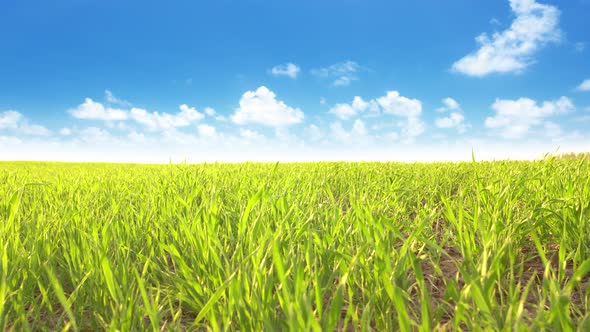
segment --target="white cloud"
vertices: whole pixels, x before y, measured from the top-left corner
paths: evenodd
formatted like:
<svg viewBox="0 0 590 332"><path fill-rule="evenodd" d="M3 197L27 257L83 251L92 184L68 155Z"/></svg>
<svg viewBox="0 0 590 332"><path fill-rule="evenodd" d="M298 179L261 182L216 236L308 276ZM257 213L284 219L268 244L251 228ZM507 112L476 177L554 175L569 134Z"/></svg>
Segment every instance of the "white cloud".
<svg viewBox="0 0 590 332"><path fill-rule="evenodd" d="M444 110L460 110L460 106L458 102L452 98L448 97L446 99L445 97L442 101L445 106Z"/></svg>
<svg viewBox="0 0 590 332"><path fill-rule="evenodd" d="M20 125L19 129L20 133L25 134L23 135L38 136L43 136L47 137L52 135L51 131L45 127L40 125L30 124L29 124L25 122Z"/></svg>
<svg viewBox="0 0 590 332"><path fill-rule="evenodd" d="M204 124L202 124L197 127L199 134L199 136L206 138L212 138L217 136L217 132L215 127L210 125Z"/></svg>
<svg viewBox="0 0 590 332"><path fill-rule="evenodd" d="M142 124L144 126L149 130L153 131L170 129L178 127L183 127L188 126L203 119L204 115L196 110L194 107L190 107L185 104L183 104L178 107L181 111L175 114L166 113L150 112L144 109L136 108L132 108L130 112L131 118L138 123Z"/></svg>
<svg viewBox="0 0 590 332"><path fill-rule="evenodd" d="M343 128L342 124L339 122L335 122L330 125L331 134L332 135L330 136L339 141L345 142L349 140L350 140L351 134Z"/></svg>
<svg viewBox="0 0 590 332"><path fill-rule="evenodd" d="M400 95L398 91L388 91L385 96L381 97L377 99L378 104L381 106L384 113L392 114L397 116L408 117L415 117L419 116L422 110L422 105L420 101L416 99L411 99Z"/></svg>
<svg viewBox="0 0 590 332"><path fill-rule="evenodd" d="M255 91L248 91L243 94L239 102L240 106L231 117L233 122L240 125L255 123L275 127L286 126L302 122L305 114L298 108L293 108L287 105L282 101L276 99L276 95L265 86L261 86Z"/></svg>
<svg viewBox="0 0 590 332"><path fill-rule="evenodd" d="M0 113L0 129L8 128L15 129L18 127L18 123L23 119L22 114L18 112L10 110Z"/></svg>
<svg viewBox="0 0 590 332"><path fill-rule="evenodd" d="M185 121L189 122L198 121L204 118L204 116L193 107L189 107L188 105L184 104L183 104L178 107L182 111L176 115L179 118Z"/></svg>
<svg viewBox="0 0 590 332"><path fill-rule="evenodd" d="M347 86L355 79L351 76L339 76L334 82L333 80L333 85L336 86Z"/></svg>
<svg viewBox="0 0 590 332"><path fill-rule="evenodd" d="M483 76L494 73L520 72L534 62L534 54L546 44L561 41L561 34L558 27L560 12L557 7L538 3L534 0L509 0L512 10L516 16L508 30L493 33L491 37L484 33L477 37L476 40L480 46L478 50L460 59L453 64L453 70L471 76Z"/></svg>
<svg viewBox="0 0 590 332"><path fill-rule="evenodd" d="M216 115L216 111L212 108L210 107L206 107L204 110L205 114L209 116L214 116Z"/></svg>
<svg viewBox="0 0 590 332"><path fill-rule="evenodd" d="M59 130L59 134L63 136L68 136L72 135L72 130L69 128L63 128Z"/></svg>
<svg viewBox="0 0 590 332"><path fill-rule="evenodd" d="M369 103L364 101L361 97L355 96L351 104L347 104L341 103L342 104L337 104L331 108L328 112L333 114L340 118L340 119L345 120L349 119L364 111L369 107Z"/></svg>
<svg viewBox="0 0 590 332"><path fill-rule="evenodd" d="M494 116L486 118L485 122L485 126L490 129L496 130L499 135L506 138L522 138L528 133L531 127L541 124L546 118L567 112L575 109L573 104L568 97L562 97L556 100L543 102L540 106L537 102L528 98L521 98L517 100L505 100L497 99L491 107L495 112Z"/></svg>
<svg viewBox="0 0 590 332"><path fill-rule="evenodd" d="M562 132L560 125L559 125L556 123L548 121L547 120L544 124L545 131L548 137L557 137L561 136Z"/></svg>
<svg viewBox="0 0 590 332"><path fill-rule="evenodd" d="M275 76L287 76L293 79L297 78L298 75L300 71L300 67L292 63L285 63L287 64L283 64L275 66L271 69L271 74Z"/></svg>
<svg viewBox="0 0 590 332"><path fill-rule="evenodd" d="M17 137L13 136L4 136L0 135L0 144L5 145L11 146L23 143L23 141ZM4 160L9 160L7 159L6 159Z"/></svg>
<svg viewBox="0 0 590 332"><path fill-rule="evenodd" d="M401 129L402 142L409 143L413 142L415 138L421 135L425 130L425 126L420 117L422 110L422 103L416 99L412 99L402 96L396 91L388 91L385 96L378 98L377 102L381 107L384 113L393 115L404 118L404 120L398 122L398 125Z"/></svg>
<svg viewBox="0 0 590 332"><path fill-rule="evenodd" d="M353 107L347 104L337 104L329 110L329 113L333 113L334 114L338 117L344 120L348 119L354 116L358 113Z"/></svg>
<svg viewBox="0 0 590 332"><path fill-rule="evenodd" d="M364 122L360 119L356 119L351 129L349 130L345 129L340 122L335 122L330 125L330 137L337 141L350 144L351 143L357 143L361 141L366 140L368 131Z"/></svg>
<svg viewBox="0 0 590 332"><path fill-rule="evenodd" d="M199 138L195 135L183 132L175 128L169 128L162 131L161 136L163 141L168 143L184 145L195 145L199 143Z"/></svg>
<svg viewBox="0 0 590 332"><path fill-rule="evenodd" d="M134 130L129 133L128 133L127 137L133 142L138 143L145 143L147 140L146 136L142 133L137 132L137 131Z"/></svg>
<svg viewBox="0 0 590 332"><path fill-rule="evenodd" d="M332 85L335 86L346 86L350 84L353 80L358 80L358 73L364 70L359 64L353 61L346 61L331 65L327 67L312 70L311 73L316 76L324 78L329 78L333 80Z"/></svg>
<svg viewBox="0 0 590 332"><path fill-rule="evenodd" d="M70 114L79 119L94 120L110 121L117 120L126 120L129 116L128 112L120 109L110 108L112 107L106 107L102 104L94 101L90 98L85 98L84 103L80 104L77 108L69 110Z"/></svg>
<svg viewBox="0 0 590 332"><path fill-rule="evenodd" d="M457 128L458 132L462 133L465 131L464 116L460 113L456 112L452 112L454 113L450 113L448 117L437 118L435 121L435 125L440 128L446 128L444 129L453 128Z"/></svg>
<svg viewBox="0 0 590 332"><path fill-rule="evenodd" d="M286 127L276 127L274 131L275 137L278 143L280 143L287 147L292 146L299 145L303 142L296 136L298 135L295 134Z"/></svg>
<svg viewBox="0 0 590 332"><path fill-rule="evenodd" d="M586 79L581 83L580 84L576 89L579 91L590 91L590 79Z"/></svg>
<svg viewBox="0 0 590 332"><path fill-rule="evenodd" d="M372 116L382 114L392 115L400 119L395 125L401 129L403 136L405 142L411 142L416 137L422 134L425 130L425 126L420 117L422 110L422 105L421 101L403 96L397 91L388 91L384 96L366 101L357 95L351 104L337 104L328 111L343 120L348 120L364 112ZM333 125L332 131L341 134L341 124L337 123Z"/></svg>
<svg viewBox="0 0 590 332"><path fill-rule="evenodd" d="M304 134L307 140L314 142L321 140L324 136L322 131L317 125L313 124L304 129Z"/></svg>
<svg viewBox="0 0 590 332"><path fill-rule="evenodd" d="M493 18L491 19L490 19L489 23L493 25L497 25L497 26L501 25L501 23L497 18Z"/></svg>
<svg viewBox="0 0 590 332"><path fill-rule="evenodd" d="M105 126L110 129L115 129L123 131L128 131L133 130L133 127L128 124L126 123L128 122L121 121L111 122L109 121L105 123Z"/></svg>
<svg viewBox="0 0 590 332"><path fill-rule="evenodd" d="M120 105L125 106L131 106L131 103L125 100L121 99L117 97L109 90L105 90L105 99L108 103Z"/></svg>
<svg viewBox="0 0 590 332"><path fill-rule="evenodd" d="M402 127L403 143L410 143L414 142L415 138L419 136L424 133L425 129L425 124L417 117L409 117L405 122L401 122L400 125Z"/></svg>
<svg viewBox="0 0 590 332"><path fill-rule="evenodd" d="M367 135L368 132L365 125L363 121L359 119L358 119L354 122L352 130L353 134L359 136L363 136Z"/></svg>
<svg viewBox="0 0 590 332"><path fill-rule="evenodd" d="M87 127L80 131L79 135L82 140L92 144L95 143L99 143L112 142L116 139L106 130L101 128L95 127Z"/></svg>
<svg viewBox="0 0 590 332"><path fill-rule="evenodd" d="M435 125L439 128L447 129L454 128L460 133L465 133L467 126L464 121L464 117L460 104L452 98L448 97L442 100L444 106L437 109L436 111L442 113L447 112L451 112L448 116L435 119Z"/></svg>
<svg viewBox="0 0 590 332"><path fill-rule="evenodd" d="M165 130L178 127L183 127L188 126L203 119L204 115L196 110L196 109L185 104L179 106L180 112L174 114L168 113L150 112L145 109L133 107L129 110L118 109L109 107L94 101L90 98L85 98L84 102L74 109L70 109L69 113L76 118L87 120L99 120L106 121L109 128L118 128L122 130L130 130L131 128L122 121L131 120L145 127L150 131ZM119 104L124 102L111 95L107 89L106 97L113 103L117 99ZM206 108L207 112L214 114L214 109Z"/></svg>
<svg viewBox="0 0 590 332"><path fill-rule="evenodd" d="M37 136L51 136L52 132L44 126L34 124L30 124L26 118L19 112L10 110L0 113L0 129L4 129L11 130L18 135Z"/></svg>
<svg viewBox="0 0 590 332"><path fill-rule="evenodd" d="M337 104L328 111L343 120L349 119L359 114L368 110L373 114L377 114L381 112L403 117L415 117L420 115L422 109L422 105L420 101L416 99L412 99L402 96L396 91L388 91L385 96L367 101L358 96L355 96L351 104Z"/></svg>
<svg viewBox="0 0 590 332"><path fill-rule="evenodd" d="M384 137L385 139L391 141L396 141L400 138L398 133L396 132L389 132L384 135Z"/></svg>
<svg viewBox="0 0 590 332"><path fill-rule="evenodd" d="M259 140L264 138L264 136L258 132L254 130L241 128L239 132L240 137L241 137L248 140Z"/></svg>
<svg viewBox="0 0 590 332"><path fill-rule="evenodd" d="M356 96L353 98L352 107L356 110L363 112L370 108L370 107L375 106L373 101L369 102L364 101L361 97L357 96Z"/></svg>
<svg viewBox="0 0 590 332"><path fill-rule="evenodd" d="M575 50L580 53L584 51L586 48L586 43L582 42L576 42L574 48L575 46Z"/></svg>

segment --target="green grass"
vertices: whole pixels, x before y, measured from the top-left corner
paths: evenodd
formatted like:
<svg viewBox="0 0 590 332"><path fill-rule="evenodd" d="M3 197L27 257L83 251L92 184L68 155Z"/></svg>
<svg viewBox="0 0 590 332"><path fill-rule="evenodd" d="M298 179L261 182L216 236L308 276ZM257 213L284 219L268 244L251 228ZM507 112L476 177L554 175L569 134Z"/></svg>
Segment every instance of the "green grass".
<svg viewBox="0 0 590 332"><path fill-rule="evenodd" d="M247 331L418 330L590 330L589 298L590 244L590 161L548 158L543 161L411 164L389 163L345 163L153 165L80 164L18 162L0 163L0 330L243 330Z"/></svg>

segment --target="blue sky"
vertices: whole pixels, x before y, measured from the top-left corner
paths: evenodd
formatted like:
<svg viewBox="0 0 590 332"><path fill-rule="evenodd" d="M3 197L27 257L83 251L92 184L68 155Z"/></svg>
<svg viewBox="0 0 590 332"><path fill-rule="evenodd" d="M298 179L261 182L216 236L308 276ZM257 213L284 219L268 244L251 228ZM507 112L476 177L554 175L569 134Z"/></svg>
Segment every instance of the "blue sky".
<svg viewBox="0 0 590 332"><path fill-rule="evenodd" d="M170 160L206 161L275 160L453 160L470 159L472 148L480 159L534 158L550 151L590 151L590 24L587 20L590 1L513 0L381 1L180 1L8 1L0 2L0 159L73 160L162 162Z"/></svg>

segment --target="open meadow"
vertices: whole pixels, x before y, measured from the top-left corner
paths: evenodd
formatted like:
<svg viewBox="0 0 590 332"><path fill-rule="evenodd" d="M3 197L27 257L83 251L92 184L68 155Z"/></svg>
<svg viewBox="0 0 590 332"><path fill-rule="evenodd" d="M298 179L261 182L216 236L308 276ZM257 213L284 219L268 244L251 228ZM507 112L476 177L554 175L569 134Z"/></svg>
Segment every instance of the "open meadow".
<svg viewBox="0 0 590 332"><path fill-rule="evenodd" d="M453 330L590 330L590 161L548 158L537 161L516 161L406 164L402 163L182 164L148 165L17 162L0 162L0 330L168 330L321 331L344 330L374 331Z"/></svg>

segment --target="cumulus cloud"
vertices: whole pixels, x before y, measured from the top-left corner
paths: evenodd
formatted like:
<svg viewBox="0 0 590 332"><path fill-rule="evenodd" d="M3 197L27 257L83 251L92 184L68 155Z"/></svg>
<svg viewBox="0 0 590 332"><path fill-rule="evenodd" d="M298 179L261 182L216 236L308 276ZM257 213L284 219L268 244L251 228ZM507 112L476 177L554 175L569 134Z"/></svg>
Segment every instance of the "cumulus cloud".
<svg viewBox="0 0 590 332"><path fill-rule="evenodd" d="M351 129L349 130L345 129L340 122L335 122L330 125L330 136L337 141L348 143L353 143L361 141L367 138L368 131L364 122L360 119L356 119Z"/></svg>
<svg viewBox="0 0 590 332"><path fill-rule="evenodd" d="M350 140L351 134L346 130L344 128L340 122L335 122L330 125L331 137L339 141L343 141L345 142Z"/></svg>
<svg viewBox="0 0 590 332"><path fill-rule="evenodd" d="M378 104L380 105L384 113L386 113L404 117L415 117L419 116L422 110L422 105L420 101L416 99L411 99L400 95L399 91L388 91L385 96L381 97L377 99Z"/></svg>
<svg viewBox="0 0 590 332"><path fill-rule="evenodd" d="M142 133L136 132L138 131L132 130L134 131L129 132L127 136L130 141L137 143L145 143L147 140L146 136Z"/></svg>
<svg viewBox="0 0 590 332"><path fill-rule="evenodd" d="M478 36L476 40L480 47L477 51L467 55L453 64L453 70L467 75L479 77L494 73L520 72L534 62L533 56L547 44L561 41L561 34L558 27L560 12L557 7L539 3L534 0L510 0L510 5L515 17L510 27L502 32L496 32L489 36L485 33Z"/></svg>
<svg viewBox="0 0 590 332"><path fill-rule="evenodd" d="M546 118L567 112L575 109L574 105L568 97L562 97L552 101L545 101L539 106L535 100L527 98L522 98L515 100L507 100L497 99L491 107L495 114L485 119L485 126L505 138L521 138L525 136L532 127L542 124Z"/></svg>
<svg viewBox="0 0 590 332"><path fill-rule="evenodd" d="M349 119L368 109L372 104L373 108L375 105L375 101L368 102L364 101L361 97L355 96L351 104L347 104L343 103L337 104L328 111L343 120Z"/></svg>
<svg viewBox="0 0 590 332"><path fill-rule="evenodd" d="M170 128L161 132L161 138L163 142L168 143L184 145L193 145L199 143L199 137L193 134L184 132L175 128Z"/></svg>
<svg viewBox="0 0 590 332"><path fill-rule="evenodd" d="M145 127L150 131L160 131L180 127L185 127L195 123L203 119L205 116L194 108L184 104L180 104L178 113L155 112L151 112L143 108L133 107L129 110L109 107L99 102L94 101L90 98L85 98L84 102L75 108L68 111L75 118L86 120L98 120L106 122L107 127L112 128L118 128L122 130L129 130L133 129L123 122L130 120ZM106 90L106 99L111 103L125 104L129 105L128 103L119 99L112 95L109 90ZM214 116L216 112L211 108L205 108L207 114Z"/></svg>
<svg viewBox="0 0 590 332"><path fill-rule="evenodd" d="M239 132L240 137L249 140L259 140L264 138L264 136L258 132L254 130L241 128Z"/></svg>
<svg viewBox="0 0 590 332"><path fill-rule="evenodd" d="M275 76L285 76L289 77L293 79L297 78L298 75L300 71L300 67L295 64L291 63L285 63L287 64L283 64L275 66L271 69L271 74Z"/></svg>
<svg viewBox="0 0 590 332"><path fill-rule="evenodd" d="M425 126L420 117L422 110L422 103L417 99L410 98L403 96L397 91L387 91L385 95L378 98L366 101L357 95L350 104L337 104L328 111L344 121L355 117L362 113L373 115L377 115L382 114L391 115L399 119L395 124L401 131L405 142L411 142L416 137L420 135L425 131ZM340 134L339 128L335 126L335 132Z"/></svg>
<svg viewBox="0 0 590 332"><path fill-rule="evenodd" d="M438 118L435 121L435 125L440 128L457 128L457 131L461 133L465 132L464 116L460 113L456 112L453 112L446 117Z"/></svg>
<svg viewBox="0 0 590 332"><path fill-rule="evenodd" d="M562 135L562 131L560 125L556 123L550 121L546 121L544 124L544 128L547 135L547 136L552 137L558 137Z"/></svg>
<svg viewBox="0 0 590 332"><path fill-rule="evenodd" d="M354 122L352 130L353 134L359 136L363 136L367 135L368 131L367 132L366 126L362 120L358 119Z"/></svg>
<svg viewBox="0 0 590 332"><path fill-rule="evenodd" d="M9 111L0 112L0 130L8 130L12 131L15 135L38 136L51 136L52 132L44 126L29 123L29 121L19 112L11 110L7 110Z"/></svg>
<svg viewBox="0 0 590 332"><path fill-rule="evenodd" d="M337 104L328 111L343 120L349 119L363 112L368 110L375 114L380 112L402 117L415 117L419 116L422 110L422 103L418 100L405 97L400 95L399 91L388 91L384 96L367 101L358 96L355 96L351 104Z"/></svg>
<svg viewBox="0 0 590 332"><path fill-rule="evenodd" d="M204 110L205 114L209 116L214 116L216 115L216 111L212 108L210 107L206 107Z"/></svg>
<svg viewBox="0 0 590 332"><path fill-rule="evenodd" d="M202 124L197 127L198 131L200 137L207 138L212 138L217 136L217 132L215 127L210 125L204 124Z"/></svg>
<svg viewBox="0 0 590 332"><path fill-rule="evenodd" d="M79 137L84 141L91 143L100 143L111 142L115 141L115 137L111 135L111 133L106 130L102 128L96 127L89 127L82 129L79 133Z"/></svg>
<svg viewBox="0 0 590 332"><path fill-rule="evenodd" d="M343 104L337 104L329 110L329 114L330 113L334 114L341 119L346 120L352 117L357 115L359 112L358 110L354 109L351 105L342 103Z"/></svg>
<svg viewBox="0 0 590 332"><path fill-rule="evenodd" d="M390 114L403 119L402 121L399 121L397 125L401 128L401 135L404 142L409 143L413 142L415 138L422 134L425 130L425 125L420 117L422 110L422 105L421 101L403 96L402 97L398 91L388 91L385 96L378 98L377 103L381 106L383 113Z"/></svg>
<svg viewBox="0 0 590 332"><path fill-rule="evenodd" d="M416 117L410 117L404 122L400 122L398 125L402 128L401 130L402 138L404 143L410 143L414 142L415 138L419 136L424 133L425 129L425 125L423 121Z"/></svg>
<svg viewBox="0 0 590 332"><path fill-rule="evenodd" d="M298 108L294 108L287 105L282 101L276 99L276 94L264 86L260 86L256 91L248 91L243 94L239 102L239 106L231 117L231 120L238 125L251 124L259 124L273 127L288 126L302 122L305 114Z"/></svg>
<svg viewBox="0 0 590 332"><path fill-rule="evenodd" d="M20 133L31 136L51 136L52 132L44 126L32 124L29 124L25 122L25 123L20 124L20 128L19 129Z"/></svg>
<svg viewBox="0 0 590 332"><path fill-rule="evenodd" d="M59 134L63 136L68 136L72 135L72 130L69 128L63 128L59 130Z"/></svg>
<svg viewBox="0 0 590 332"><path fill-rule="evenodd" d="M15 111L9 110L1 113L0 114L0 129L8 128L15 129L17 128L19 123L23 117L21 113Z"/></svg>
<svg viewBox="0 0 590 332"><path fill-rule="evenodd" d="M291 131L286 127L276 127L274 131L275 137L277 141L283 144L283 146L293 146L298 145L302 142L301 141L297 136L296 134Z"/></svg>
<svg viewBox="0 0 590 332"><path fill-rule="evenodd" d="M313 124L310 125L304 129L304 134L307 140L314 142L321 140L324 136L322 131L317 125Z"/></svg>
<svg viewBox="0 0 590 332"><path fill-rule="evenodd" d="M224 116L217 113L214 109L210 107L206 107L203 111L207 116L212 117L217 121L223 122L227 121L227 118Z"/></svg>
<svg viewBox="0 0 590 332"><path fill-rule="evenodd" d="M116 120L126 120L129 116L128 112L124 110L109 107L105 107L103 104L94 101L90 98L85 98L84 102L73 109L69 110L70 114L76 118L80 119L91 120L113 121Z"/></svg>
<svg viewBox="0 0 590 332"><path fill-rule="evenodd" d="M327 67L312 70L311 73L316 76L323 78L328 78L333 80L332 83L333 86L347 86L353 81L358 79L358 73L364 70L359 64L353 61L346 61L331 65Z"/></svg>
<svg viewBox="0 0 590 332"><path fill-rule="evenodd" d="M462 110L459 103L452 98L448 97L442 100L444 106L437 109L436 112L443 113L450 112L448 116L444 117L440 117L435 119L435 125L439 128L447 129L454 128L460 133L464 133L467 127L464 121L464 115L462 114Z"/></svg>
<svg viewBox="0 0 590 332"><path fill-rule="evenodd" d="M587 79L580 83L580 84L576 89L579 91L590 91L590 79Z"/></svg>
<svg viewBox="0 0 590 332"><path fill-rule="evenodd" d="M168 113L148 112L147 110L138 108L131 108L130 115L133 120L143 125L149 130L155 131L158 130L164 130L179 127L185 127L199 121L204 118L203 114L197 111L194 107L190 107L185 104L179 105L180 112L173 114Z"/></svg>
<svg viewBox="0 0 590 332"><path fill-rule="evenodd" d="M453 111L457 110L460 111L461 109L459 103L455 100L453 98L447 97L442 100L444 106L435 110L438 112L442 112Z"/></svg>

